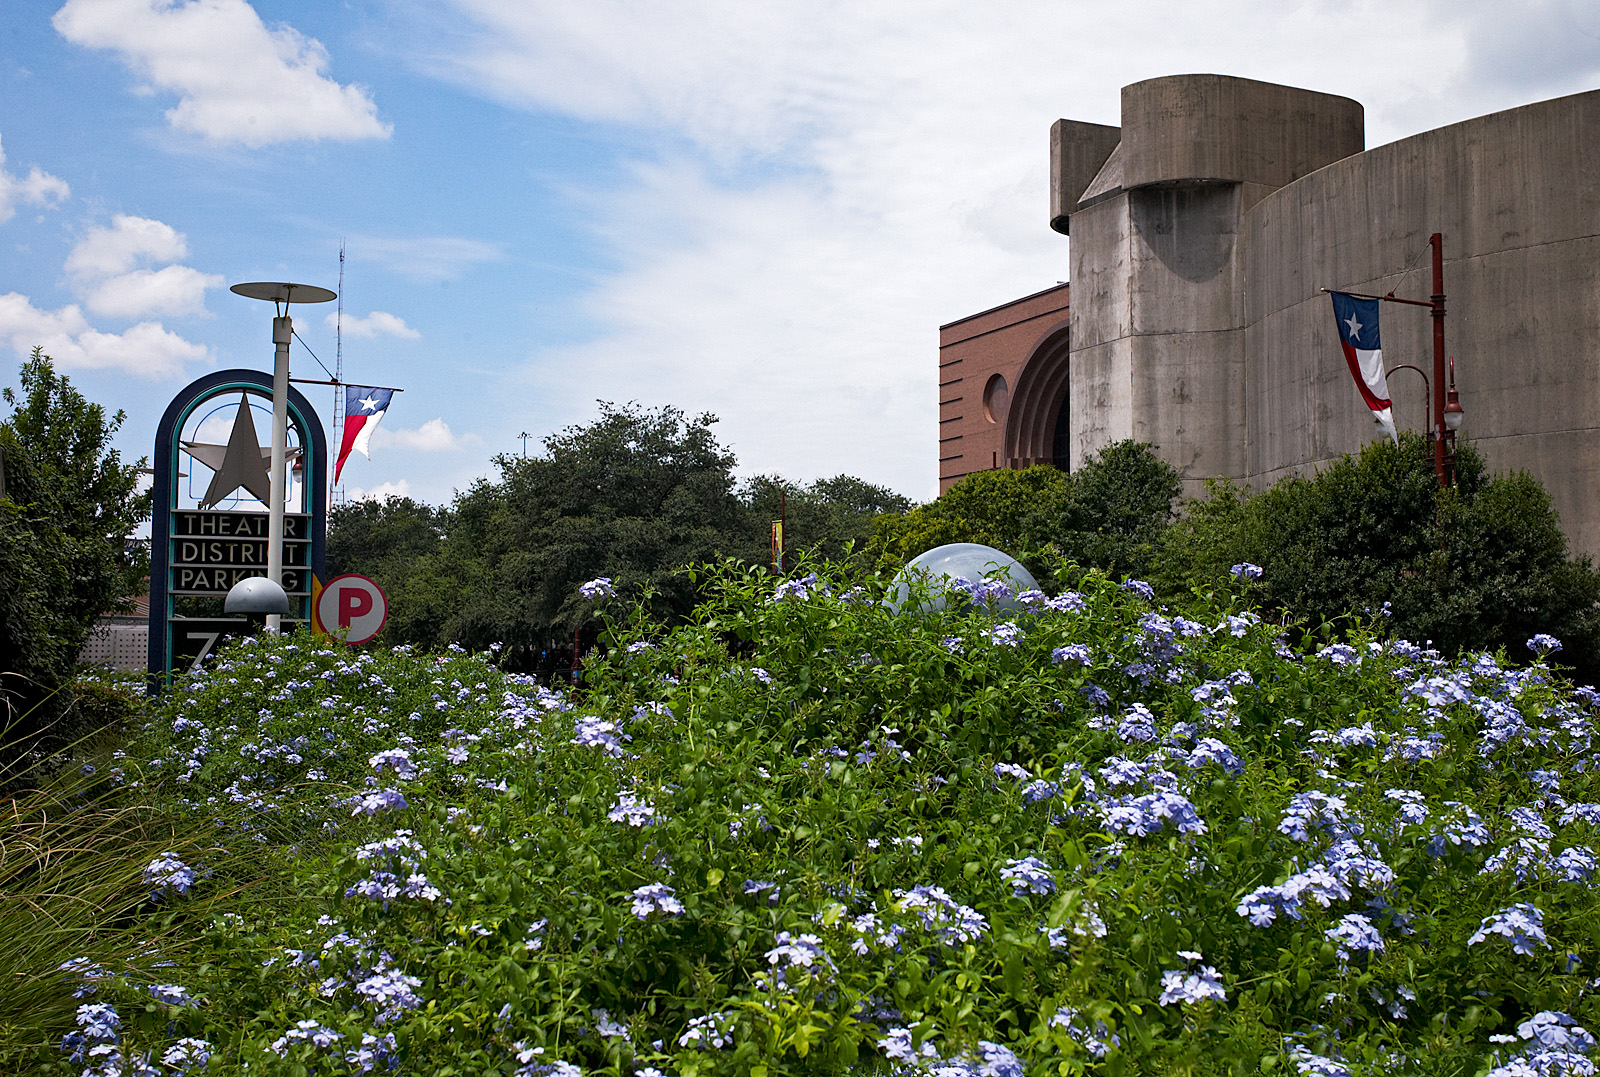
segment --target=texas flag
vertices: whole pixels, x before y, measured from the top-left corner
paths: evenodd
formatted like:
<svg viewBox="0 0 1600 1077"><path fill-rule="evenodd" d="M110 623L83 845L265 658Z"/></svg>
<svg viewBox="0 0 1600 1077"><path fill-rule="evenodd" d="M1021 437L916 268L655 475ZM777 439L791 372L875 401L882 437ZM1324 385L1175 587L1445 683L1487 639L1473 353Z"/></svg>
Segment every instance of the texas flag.
<svg viewBox="0 0 1600 1077"><path fill-rule="evenodd" d="M370 459L369 443L373 432L385 413L395 390L351 385L346 387L346 397L343 435L335 470L335 480L337 483L345 461L353 450L358 450Z"/></svg>
<svg viewBox="0 0 1600 1077"><path fill-rule="evenodd" d="M1362 399L1391 438L1397 439L1379 337L1379 300L1363 299L1339 292L1331 292L1343 352Z"/></svg>

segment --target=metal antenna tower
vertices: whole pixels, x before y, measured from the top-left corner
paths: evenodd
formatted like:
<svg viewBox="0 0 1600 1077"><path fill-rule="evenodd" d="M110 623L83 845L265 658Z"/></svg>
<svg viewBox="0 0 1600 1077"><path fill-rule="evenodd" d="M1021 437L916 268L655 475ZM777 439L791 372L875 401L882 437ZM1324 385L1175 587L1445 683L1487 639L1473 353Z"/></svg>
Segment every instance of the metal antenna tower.
<svg viewBox="0 0 1600 1077"><path fill-rule="evenodd" d="M344 395L342 359L342 318L345 259L345 241L341 240L339 254L338 301L336 313L336 362L334 374L334 437L333 444L337 447L342 445L345 406ZM334 479L330 474L329 505L335 503Z"/></svg>

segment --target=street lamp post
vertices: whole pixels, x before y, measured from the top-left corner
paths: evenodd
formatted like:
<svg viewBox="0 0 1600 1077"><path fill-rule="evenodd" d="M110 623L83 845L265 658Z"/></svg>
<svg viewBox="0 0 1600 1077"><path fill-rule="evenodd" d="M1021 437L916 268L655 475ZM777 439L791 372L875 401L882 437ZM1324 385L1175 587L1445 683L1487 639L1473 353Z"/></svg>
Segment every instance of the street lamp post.
<svg viewBox="0 0 1600 1077"><path fill-rule="evenodd" d="M1445 297L1443 285L1442 248L1442 233L1433 233L1429 241L1432 248L1432 273L1433 293L1431 297L1433 332L1434 459L1436 476L1441 487L1448 485L1454 480L1453 453L1447 458L1445 442L1447 434L1453 438L1453 432L1445 426L1446 392L1446 365L1444 323L1445 315Z"/></svg>
<svg viewBox="0 0 1600 1077"><path fill-rule="evenodd" d="M1464 416L1453 382L1453 358L1449 365L1449 384L1447 404L1445 338L1444 334L1445 296L1443 282L1442 232L1430 235L1433 292L1429 300L1416 300L1397 297L1392 291L1384 295L1340 292L1355 298L1428 307L1431 311L1433 327L1433 363L1432 394L1429 437L1433 443L1434 470L1441 489L1454 481L1454 438ZM1447 453L1447 438L1451 443Z"/></svg>
<svg viewBox="0 0 1600 1077"><path fill-rule="evenodd" d="M287 309L291 303L318 303L331 301L338 297L333 291L310 285L276 282L248 282L233 285L230 290L244 297L273 302L277 313L273 321L273 339L275 347L273 390L273 410L268 519L267 578L281 589L283 569L284 509L286 494L287 417L289 378L289 349L294 329ZM281 615L273 613L267 616L267 629L276 633L281 627Z"/></svg>

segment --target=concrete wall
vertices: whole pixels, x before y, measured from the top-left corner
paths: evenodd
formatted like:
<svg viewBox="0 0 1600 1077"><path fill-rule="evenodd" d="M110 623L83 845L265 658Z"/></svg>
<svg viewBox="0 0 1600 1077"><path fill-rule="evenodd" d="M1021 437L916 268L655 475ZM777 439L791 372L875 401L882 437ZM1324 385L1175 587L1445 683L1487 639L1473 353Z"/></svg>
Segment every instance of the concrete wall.
<svg viewBox="0 0 1600 1077"><path fill-rule="evenodd" d="M1358 448L1377 434L1341 363L1329 301L1321 286L1425 299L1431 289L1426 242L1433 231L1444 233L1447 352L1457 358L1457 383L1466 417L1463 431L1496 470L1527 469L1549 490L1574 548L1600 556L1600 504L1592 494L1600 468L1600 92L1590 92L1485 116L1408 138L1335 163L1266 197L1246 217L1242 243L1249 361L1247 462L1242 475L1258 484ZM1425 309L1386 304L1381 313L1386 364L1412 363L1431 370L1431 321ZM1421 379L1402 370L1390 378L1401 428L1421 427Z"/></svg>
<svg viewBox="0 0 1600 1077"><path fill-rule="evenodd" d="M1351 99L1297 88L1211 74L1191 74L1150 79L1122 88L1123 187L1132 188L1168 183L1186 185L1202 179L1277 188L1364 147L1364 109Z"/></svg>
<svg viewBox="0 0 1600 1077"><path fill-rule="evenodd" d="M1123 89L1121 140L1068 219L1073 240L1072 389L1074 463L1122 437L1151 442L1182 471L1186 493L1198 494L1209 477L1242 477L1247 467L1245 285L1239 247L1242 222L1251 207L1283 184L1361 148L1361 105L1345 98L1217 75L1187 75L1140 82ZM1053 179L1082 166L1081 149L1072 163L1053 168ZM1052 147L1064 144L1062 123L1052 129Z"/></svg>
<svg viewBox="0 0 1600 1077"><path fill-rule="evenodd" d="M1600 460L1600 90L1482 117L1361 153L1361 106L1345 98L1213 75L1184 75L1126 86L1120 129L1058 123L1051 146L1067 156L1053 166L1051 225L1072 235L1070 389L1073 463L1120 437L1150 441L1181 470L1192 494L1211 476L1232 476L1261 486L1288 472L1315 468L1379 435L1342 362L1325 287L1428 298L1428 234L1444 233L1448 352L1457 357L1457 383L1467 417L1463 432L1498 470L1526 468L1549 489L1575 549L1600 556L1600 500L1591 496ZM1382 330L1386 362L1431 368L1431 323L1425 308L1384 306ZM1421 379L1402 369L1389 378L1398 426L1419 430L1425 418ZM1113 131L1121 137L1073 208L1062 205Z"/></svg>

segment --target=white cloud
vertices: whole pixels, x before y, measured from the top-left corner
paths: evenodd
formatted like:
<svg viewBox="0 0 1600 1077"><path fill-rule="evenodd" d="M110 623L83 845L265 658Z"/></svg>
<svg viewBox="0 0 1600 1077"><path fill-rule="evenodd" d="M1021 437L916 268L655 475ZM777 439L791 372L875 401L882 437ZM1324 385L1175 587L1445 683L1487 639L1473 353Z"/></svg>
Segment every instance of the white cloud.
<svg viewBox="0 0 1600 1077"><path fill-rule="evenodd" d="M435 418L424 423L417 429L390 429L380 425L373 433L373 440L376 447L396 446L423 452L449 452L462 451L468 442L482 443L475 435L456 436L442 418Z"/></svg>
<svg viewBox="0 0 1600 1077"><path fill-rule="evenodd" d="M203 273L188 266L170 265L158 270L137 270L111 278L95 286L86 297L88 308L95 313L111 317L134 318L160 314L178 316L204 313L206 289L220 287L224 280L220 275Z"/></svg>
<svg viewBox="0 0 1600 1077"><path fill-rule="evenodd" d="M0 343L10 347L19 358L27 355L38 345L63 369L118 369L142 377L154 379L181 373L186 363L210 360L209 348L188 341L155 322L141 322L120 333L101 332L91 327L75 303L50 312L35 307L27 297L14 292L0 295Z"/></svg>
<svg viewBox="0 0 1600 1077"><path fill-rule="evenodd" d="M84 47L114 50L147 87L180 95L178 105L165 114L173 127L215 141L256 147L293 140L388 138L393 126L378 120L375 102L359 87L340 84L325 75L329 59L326 48L284 23L269 29L246 0L66 0L51 22L64 39Z"/></svg>
<svg viewBox="0 0 1600 1077"><path fill-rule="evenodd" d="M501 260L504 256L500 246L463 237L441 236L400 238L392 237L356 236L347 241L351 258L370 258L405 279L420 283L431 283L457 279L475 266Z"/></svg>
<svg viewBox="0 0 1600 1077"><path fill-rule="evenodd" d="M74 247L66 259L65 269L72 276L86 278L103 278L127 272L142 263L168 263L184 258L188 252L185 236L161 221L145 218L116 214L111 225L92 228Z"/></svg>
<svg viewBox="0 0 1600 1077"><path fill-rule="evenodd" d="M70 194L68 183L34 166L24 178L5 171L5 154L0 148L0 224L7 222L14 216L18 202L53 208Z"/></svg>
<svg viewBox="0 0 1600 1077"><path fill-rule="evenodd" d="M405 478L394 482L386 482L370 489L366 489L359 487L351 487L348 492L349 499L353 501L381 501L391 497L410 497L411 485Z"/></svg>
<svg viewBox="0 0 1600 1077"><path fill-rule="evenodd" d="M936 489L936 326L1066 279L1069 241L1047 229L1048 127L1058 117L1117 124L1121 86L1154 76L1208 70L1348 95L1367 104L1369 146L1462 117L1468 91L1476 113L1530 101L1528 90L1480 92L1473 57L1491 55L1484 27L1505 22L1504 7L1484 0L1410 7L1363 0L1284 4L1279 0L1130 0L1117 4L1025 0L998 6L935 0L797 4L704 0L652 6L621 0L539 5L520 0L452 0L478 29L434 70L508 105L624 127L635 148L633 166L614 187L572 196L615 264L584 298L585 311L601 329L593 341L534 353L527 377L571 411L596 394L714 411L724 418L718 431L749 471L782 470L800 479L846 471L924 497ZM1524 62L1552 44L1577 0L1536 0L1550 15L1517 51ZM1594 74L1597 53L1563 38L1561 87ZM1337 46L1339 26L1382 24L1384 33L1364 36L1359 65Z"/></svg>
<svg viewBox="0 0 1600 1077"><path fill-rule="evenodd" d="M342 332L345 336L364 339L385 335L408 339L419 339L421 334L406 324L402 318L384 311L374 311L364 318L346 314L342 321ZM340 325L340 316L335 312L325 318L326 325L331 329Z"/></svg>
<svg viewBox="0 0 1600 1077"><path fill-rule="evenodd" d="M206 290L222 286L222 276L203 273L186 265L166 265L159 269L134 267L147 263L173 262L187 255L186 236L159 220L116 214L111 225L92 228L69 253L64 266L74 287L92 312L103 316L133 319L157 315L181 316L203 313Z"/></svg>

